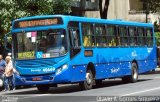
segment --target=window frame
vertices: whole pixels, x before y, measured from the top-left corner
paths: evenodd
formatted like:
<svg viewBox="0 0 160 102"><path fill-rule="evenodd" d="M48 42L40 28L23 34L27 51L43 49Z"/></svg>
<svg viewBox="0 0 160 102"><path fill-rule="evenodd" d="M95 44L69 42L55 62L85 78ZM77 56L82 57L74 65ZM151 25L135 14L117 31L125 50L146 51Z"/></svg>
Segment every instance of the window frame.
<svg viewBox="0 0 160 102"><path fill-rule="evenodd" d="M146 42L148 47L152 47L154 43L153 42L153 28L151 27L146 27L145 31L146 30L145 34L146 32ZM150 30L150 36L148 36L147 30Z"/></svg>
<svg viewBox="0 0 160 102"><path fill-rule="evenodd" d="M94 30L95 34L94 32L95 36L95 44L96 42L95 46L98 47L108 47L107 44L107 37L106 28L106 24L99 23L95 23L94 26L94 28L95 32ZM102 33L103 34L97 35L96 31L96 27L100 27L98 28L103 27L105 27L100 29L103 30ZM99 39L103 38L106 40L104 42L96 39L98 38ZM101 42L98 42L99 41Z"/></svg>
<svg viewBox="0 0 160 102"><path fill-rule="evenodd" d="M138 43L138 46L143 47L145 46L145 38L144 34L145 32L145 28L143 27L138 27L137 30ZM141 29L143 34L139 34L139 29Z"/></svg>
<svg viewBox="0 0 160 102"><path fill-rule="evenodd" d="M128 30L129 42L128 42L130 47L134 47L139 46L137 40L138 42L137 37L137 27L135 26L128 26ZM130 29L134 29L132 30L134 31L132 35L130 33Z"/></svg>
<svg viewBox="0 0 160 102"><path fill-rule="evenodd" d="M117 25L111 24L107 24L106 27L107 39L107 43L108 47L117 47L117 45L118 45L116 40L117 38ZM112 35L110 33L108 29L110 26L113 30Z"/></svg>
<svg viewBox="0 0 160 102"><path fill-rule="evenodd" d="M128 34L127 29L128 31L128 26L124 25L118 25L118 36L120 37L120 41L118 42L120 42L118 46L121 47L127 47L128 46L127 42L128 44L128 36L129 38ZM122 30L119 28L125 28L125 33L123 32L124 34L122 36L121 32ZM124 40L126 40L125 43L124 45Z"/></svg>
<svg viewBox="0 0 160 102"><path fill-rule="evenodd" d="M97 42L95 41L95 31L94 31L94 23L91 23L91 22L83 22L81 23L81 29L82 29L82 44L84 48L92 48L92 47L95 47L95 43ZM84 34L84 28L86 29L85 27L83 27L84 25L90 25L91 29L92 32L91 32L91 35L90 34ZM88 45L86 46L84 45L85 43L87 44L86 40L87 41L87 38L88 36L92 36L90 37L91 40L90 41L91 44ZM84 38L85 36L86 38ZM87 36L87 37L86 36Z"/></svg>

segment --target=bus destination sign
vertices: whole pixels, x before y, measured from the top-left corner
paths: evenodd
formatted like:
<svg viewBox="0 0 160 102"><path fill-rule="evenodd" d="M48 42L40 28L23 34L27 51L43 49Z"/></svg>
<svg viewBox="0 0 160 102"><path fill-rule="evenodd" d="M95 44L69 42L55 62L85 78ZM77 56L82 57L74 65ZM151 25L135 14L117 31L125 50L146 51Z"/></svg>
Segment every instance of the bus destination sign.
<svg viewBox="0 0 160 102"><path fill-rule="evenodd" d="M15 22L14 27L15 28L24 28L28 27L41 26L53 25L58 24L62 24L63 23L61 18L57 18L59 17L55 18L51 18L39 19L27 20L23 21L19 21Z"/></svg>

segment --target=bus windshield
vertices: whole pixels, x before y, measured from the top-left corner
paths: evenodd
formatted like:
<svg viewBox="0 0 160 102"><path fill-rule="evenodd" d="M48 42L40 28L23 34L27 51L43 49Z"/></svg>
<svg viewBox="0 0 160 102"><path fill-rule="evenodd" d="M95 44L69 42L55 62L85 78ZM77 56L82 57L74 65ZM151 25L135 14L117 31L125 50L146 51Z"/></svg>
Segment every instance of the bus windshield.
<svg viewBox="0 0 160 102"><path fill-rule="evenodd" d="M15 48L17 50L14 50L15 56L18 59L29 59L42 58L46 58L57 57L64 56L67 52L66 34L65 30L63 29L54 29L50 30L42 31L37 31L21 33L17 33L15 34L15 38L14 42Z"/></svg>

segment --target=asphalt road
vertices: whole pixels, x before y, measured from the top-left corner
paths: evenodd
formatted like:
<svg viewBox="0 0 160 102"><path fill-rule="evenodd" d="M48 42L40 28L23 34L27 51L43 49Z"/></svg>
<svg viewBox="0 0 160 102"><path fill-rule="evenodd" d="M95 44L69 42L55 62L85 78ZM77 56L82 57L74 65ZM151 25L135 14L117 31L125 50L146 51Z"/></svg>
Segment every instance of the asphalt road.
<svg viewBox="0 0 160 102"><path fill-rule="evenodd" d="M121 80L122 79L115 79L107 80L103 81L103 85L101 87L92 89L90 90L81 91L77 84L75 84L59 85L58 88L52 88L46 93L42 93L38 92L36 88L32 87L34 88L21 89L13 91L7 92L0 92L1 99L0 102L98 102L121 101L121 102L136 101L144 100L148 101L155 101L160 102L160 92L160 70L159 70L155 72L150 72L146 74L140 75L139 74L139 79L137 83L128 83L124 84ZM146 96L151 96L149 97L144 97Z"/></svg>

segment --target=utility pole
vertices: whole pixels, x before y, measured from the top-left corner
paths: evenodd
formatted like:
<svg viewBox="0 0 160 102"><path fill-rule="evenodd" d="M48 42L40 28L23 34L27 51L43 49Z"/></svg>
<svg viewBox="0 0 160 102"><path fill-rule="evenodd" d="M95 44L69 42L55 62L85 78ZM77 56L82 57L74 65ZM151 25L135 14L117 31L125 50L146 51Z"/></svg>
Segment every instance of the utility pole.
<svg viewBox="0 0 160 102"><path fill-rule="evenodd" d="M148 23L148 20L149 8L148 0L146 0L145 4L146 10L145 9L146 17L146 23Z"/></svg>

